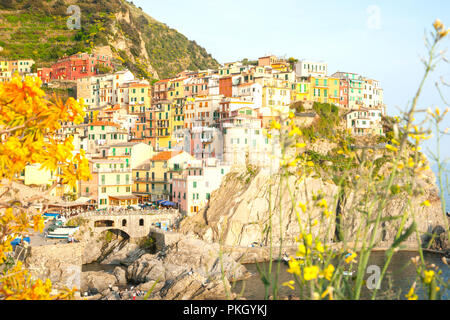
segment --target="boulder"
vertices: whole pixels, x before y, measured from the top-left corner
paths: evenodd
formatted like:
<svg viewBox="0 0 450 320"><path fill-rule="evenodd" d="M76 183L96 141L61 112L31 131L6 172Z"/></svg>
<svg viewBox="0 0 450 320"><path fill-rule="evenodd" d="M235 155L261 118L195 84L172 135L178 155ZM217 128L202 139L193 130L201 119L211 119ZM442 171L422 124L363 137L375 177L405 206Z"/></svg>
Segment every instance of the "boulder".
<svg viewBox="0 0 450 320"><path fill-rule="evenodd" d="M126 272L127 271L120 267L116 267L113 273L116 278L117 282L117 283L119 286L123 286L127 285Z"/></svg>
<svg viewBox="0 0 450 320"><path fill-rule="evenodd" d="M84 292L88 291L90 294L94 294L103 293L111 287L116 284L117 280L115 276L111 274L104 272L85 272L82 276L82 282L81 291Z"/></svg>

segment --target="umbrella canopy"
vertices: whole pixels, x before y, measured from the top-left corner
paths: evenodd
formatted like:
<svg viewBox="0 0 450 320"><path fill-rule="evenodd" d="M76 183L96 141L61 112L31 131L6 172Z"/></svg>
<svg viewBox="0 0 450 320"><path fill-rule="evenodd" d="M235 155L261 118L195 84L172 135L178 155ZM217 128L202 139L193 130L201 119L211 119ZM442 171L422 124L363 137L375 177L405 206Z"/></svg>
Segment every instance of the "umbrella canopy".
<svg viewBox="0 0 450 320"><path fill-rule="evenodd" d="M166 202L162 203L163 205L168 206L176 206L176 203L175 203L168 201L164 201Z"/></svg>

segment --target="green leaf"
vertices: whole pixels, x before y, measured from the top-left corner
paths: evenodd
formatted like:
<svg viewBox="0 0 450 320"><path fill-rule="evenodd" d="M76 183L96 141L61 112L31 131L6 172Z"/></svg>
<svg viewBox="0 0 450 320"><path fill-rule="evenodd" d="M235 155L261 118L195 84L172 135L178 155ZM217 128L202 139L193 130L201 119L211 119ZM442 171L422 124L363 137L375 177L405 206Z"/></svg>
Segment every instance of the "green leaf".
<svg viewBox="0 0 450 320"><path fill-rule="evenodd" d="M395 240L391 247L391 248L395 248L399 247L401 243L405 241L416 229L416 223L414 222L405 232L405 233Z"/></svg>

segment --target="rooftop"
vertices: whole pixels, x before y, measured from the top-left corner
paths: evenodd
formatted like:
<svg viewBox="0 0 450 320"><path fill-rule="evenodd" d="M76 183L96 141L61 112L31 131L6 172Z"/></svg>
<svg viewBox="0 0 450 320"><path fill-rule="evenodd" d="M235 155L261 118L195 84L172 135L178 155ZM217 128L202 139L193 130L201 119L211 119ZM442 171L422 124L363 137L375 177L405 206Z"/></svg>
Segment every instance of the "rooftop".
<svg viewBox="0 0 450 320"><path fill-rule="evenodd" d="M182 153L182 151L164 151L159 153L149 160L154 161L166 161Z"/></svg>

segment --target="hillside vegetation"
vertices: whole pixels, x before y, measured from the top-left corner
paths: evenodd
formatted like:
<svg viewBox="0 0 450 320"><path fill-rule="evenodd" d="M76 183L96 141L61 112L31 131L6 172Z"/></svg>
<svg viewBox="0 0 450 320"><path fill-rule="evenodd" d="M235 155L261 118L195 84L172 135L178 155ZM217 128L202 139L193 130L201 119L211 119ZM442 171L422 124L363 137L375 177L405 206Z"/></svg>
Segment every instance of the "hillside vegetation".
<svg viewBox="0 0 450 320"><path fill-rule="evenodd" d="M39 66L50 66L57 58L79 52L91 52L101 49L105 52L112 52L118 66L126 67L141 77L150 78L166 78L186 69L194 70L218 67L218 62L200 46L195 41L191 41L175 30L162 23L157 21L132 4L122 0L83 0L79 1L63 0L0 0L0 46L2 50L0 56L11 59L26 58L33 58ZM70 16L67 12L67 8L72 4L80 6L81 12L81 30L70 30L67 26L67 21Z"/></svg>

